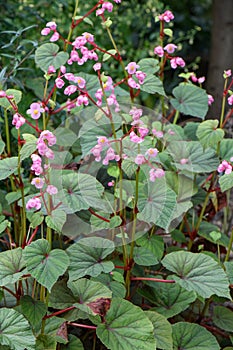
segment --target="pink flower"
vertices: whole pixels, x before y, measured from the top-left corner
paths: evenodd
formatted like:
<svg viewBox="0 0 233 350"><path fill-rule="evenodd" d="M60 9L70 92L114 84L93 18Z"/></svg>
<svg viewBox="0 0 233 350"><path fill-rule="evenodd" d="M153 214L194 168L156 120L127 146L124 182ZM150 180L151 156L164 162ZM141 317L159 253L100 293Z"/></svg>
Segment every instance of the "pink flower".
<svg viewBox="0 0 233 350"><path fill-rule="evenodd" d="M183 165L188 163L189 161L189 159L183 158L180 160L180 164Z"/></svg>
<svg viewBox="0 0 233 350"><path fill-rule="evenodd" d="M140 89L140 85L137 83L136 82L133 78L129 78L128 81L128 85L132 88L136 89Z"/></svg>
<svg viewBox="0 0 233 350"><path fill-rule="evenodd" d="M87 40L86 40L85 36L78 36L72 44L73 45L75 49L79 49L86 44Z"/></svg>
<svg viewBox="0 0 233 350"><path fill-rule="evenodd" d="M160 21L164 21L168 23L169 22L174 19L174 16L172 12L168 10L166 11L161 15L158 16L158 17Z"/></svg>
<svg viewBox="0 0 233 350"><path fill-rule="evenodd" d="M143 138L148 134L149 130L148 128L144 127L139 127L138 130L141 137Z"/></svg>
<svg viewBox="0 0 233 350"><path fill-rule="evenodd" d="M13 125L14 125L16 129L18 129L26 122L25 118L20 115L21 114L15 113L13 117L12 124Z"/></svg>
<svg viewBox="0 0 233 350"><path fill-rule="evenodd" d="M109 11L107 12L112 12L113 8L113 4L109 2L104 2L102 6L102 9Z"/></svg>
<svg viewBox="0 0 233 350"><path fill-rule="evenodd" d="M38 189L39 189L43 188L44 184L44 179L39 177L35 178L31 181L32 186L33 185Z"/></svg>
<svg viewBox="0 0 233 350"><path fill-rule="evenodd" d="M163 57L164 53L164 51L162 47L163 46L158 46L154 48L154 54L158 55L159 57Z"/></svg>
<svg viewBox="0 0 233 350"><path fill-rule="evenodd" d="M171 43L169 44L167 44L164 48L164 50L168 52L170 54L174 53L174 52L177 47L177 46Z"/></svg>
<svg viewBox="0 0 233 350"><path fill-rule="evenodd" d="M66 87L64 91L64 94L69 96L77 91L77 86L73 85L70 85Z"/></svg>
<svg viewBox="0 0 233 350"><path fill-rule="evenodd" d="M233 105L233 93L232 95L228 97L228 103L229 105Z"/></svg>
<svg viewBox="0 0 233 350"><path fill-rule="evenodd" d="M98 144L92 148L90 152L94 155L95 159L95 161L99 162L101 159L102 145L100 144Z"/></svg>
<svg viewBox="0 0 233 350"><path fill-rule="evenodd" d="M103 136L99 136L98 138L97 136L97 141L98 145L105 146L105 145L109 145L109 139L108 141L107 137Z"/></svg>
<svg viewBox="0 0 233 350"><path fill-rule="evenodd" d="M229 70L225 70L224 73L224 78L226 78L230 77L232 73L230 68Z"/></svg>
<svg viewBox="0 0 233 350"><path fill-rule="evenodd" d="M0 98L6 97L7 95L5 91L4 90L0 90Z"/></svg>
<svg viewBox="0 0 233 350"><path fill-rule="evenodd" d="M43 169L41 165L42 161L42 160L40 156L36 154L32 154L31 157L31 158L33 162L32 167L31 165L31 170L35 172L35 176L36 174L37 176L42 174L43 173Z"/></svg>
<svg viewBox="0 0 233 350"><path fill-rule="evenodd" d="M146 155L148 155L150 157L156 157L159 152L157 148L150 148L146 151Z"/></svg>
<svg viewBox="0 0 233 350"><path fill-rule="evenodd" d="M126 69L130 75L135 74L137 69L137 68L141 67L135 62L130 62L126 67Z"/></svg>
<svg viewBox="0 0 233 350"><path fill-rule="evenodd" d="M46 25L46 27L50 28L52 30L56 30L57 26L58 25L54 22L48 22Z"/></svg>
<svg viewBox="0 0 233 350"><path fill-rule="evenodd" d="M97 71L101 69L101 63L97 63L93 65L93 69L96 71Z"/></svg>
<svg viewBox="0 0 233 350"><path fill-rule="evenodd" d="M27 110L27 114L30 114L33 119L35 119L35 120L40 118L41 114L42 113L46 110L45 109L41 107L40 103L33 103L30 105L30 109Z"/></svg>
<svg viewBox="0 0 233 350"><path fill-rule="evenodd" d="M218 166L217 171L220 173L230 174L232 171L232 166L225 160L223 160L221 164Z"/></svg>
<svg viewBox="0 0 233 350"><path fill-rule="evenodd" d="M51 36L50 41L51 42L55 42L59 40L59 33L57 32L53 32L55 33Z"/></svg>
<svg viewBox="0 0 233 350"><path fill-rule="evenodd" d="M141 165L141 164L145 163L146 159L145 159L144 155L140 154L138 154L135 159L134 161L137 165Z"/></svg>
<svg viewBox="0 0 233 350"><path fill-rule="evenodd" d="M157 131L156 129L152 129L152 131L153 135L157 137L158 138L162 138L163 136L163 132L159 130Z"/></svg>
<svg viewBox="0 0 233 350"><path fill-rule="evenodd" d="M53 146L56 142L56 137L53 133L48 130L43 130L45 131L42 131L40 135L39 140L44 141L46 140L49 146Z"/></svg>
<svg viewBox="0 0 233 350"><path fill-rule="evenodd" d="M113 180L109 182L108 181L108 186L111 187L113 187L115 185L115 181Z"/></svg>
<svg viewBox="0 0 233 350"><path fill-rule="evenodd" d="M120 159L119 155L116 155L114 149L110 147L110 148L107 150L106 155L102 162L103 165L108 165L110 160L114 160L119 161Z"/></svg>
<svg viewBox="0 0 233 350"><path fill-rule="evenodd" d="M91 34L87 32L85 32L82 34L88 42L94 42L94 36Z"/></svg>
<svg viewBox="0 0 233 350"><path fill-rule="evenodd" d="M50 195L54 195L58 193L58 191L57 187L56 187L52 185L48 185L46 189L46 192L50 194Z"/></svg>
<svg viewBox="0 0 233 350"><path fill-rule="evenodd" d="M41 31L41 35L46 36L51 32L51 29L49 28L43 28Z"/></svg>
<svg viewBox="0 0 233 350"><path fill-rule="evenodd" d="M102 7L100 10L99 8L96 12L96 16L102 15L104 13L104 9Z"/></svg>
<svg viewBox="0 0 233 350"><path fill-rule="evenodd" d="M121 3L121 0L113 0L114 2L118 4L119 3Z"/></svg>
<svg viewBox="0 0 233 350"><path fill-rule="evenodd" d="M52 66L49 66L47 73L50 74L56 73L56 71L55 67L51 65Z"/></svg>
<svg viewBox="0 0 233 350"><path fill-rule="evenodd" d="M67 80L71 81L75 81L75 77L73 73L65 73L64 76Z"/></svg>
<svg viewBox="0 0 233 350"><path fill-rule="evenodd" d="M135 143L139 143L138 144L143 142L144 139L143 138L136 135L134 131L133 130L130 134L130 140Z"/></svg>
<svg viewBox="0 0 233 350"><path fill-rule="evenodd" d="M164 176L165 174L164 170L159 168L155 169L151 169L149 173L150 181L154 182L156 178L159 178Z"/></svg>
<svg viewBox="0 0 233 350"><path fill-rule="evenodd" d="M199 80L197 80L199 84L201 84L205 81L205 77L204 76L199 78L197 79Z"/></svg>
<svg viewBox="0 0 233 350"><path fill-rule="evenodd" d="M75 82L79 85L77 86L81 89L85 88L86 83L85 79L84 79L81 77L75 77Z"/></svg>
<svg viewBox="0 0 233 350"><path fill-rule="evenodd" d="M134 121L139 119L142 115L143 111L142 109L139 109L135 107L131 107L133 108L129 111L129 115L131 115Z"/></svg>
<svg viewBox="0 0 233 350"><path fill-rule="evenodd" d="M61 66L60 69L62 74L65 74L66 72L66 67L65 66Z"/></svg>
<svg viewBox="0 0 233 350"><path fill-rule="evenodd" d="M39 210L41 207L41 202L39 198L35 197L31 199L30 198L26 205L26 209L28 210L33 209Z"/></svg>
<svg viewBox="0 0 233 350"><path fill-rule="evenodd" d="M103 87L105 91L109 91L114 89L113 84L112 78L109 76L108 76L106 81L103 83Z"/></svg>
<svg viewBox="0 0 233 350"><path fill-rule="evenodd" d="M81 95L79 96L78 97L76 103L77 106L81 106L82 104L86 106L89 104L89 101L87 96L85 95Z"/></svg>
<svg viewBox="0 0 233 350"><path fill-rule="evenodd" d="M56 87L58 88L62 88L63 87L65 83L61 78L57 78L55 81Z"/></svg>
<svg viewBox="0 0 233 350"><path fill-rule="evenodd" d="M213 104L212 103L214 102L214 99L212 95L208 94L208 104L209 106Z"/></svg>
<svg viewBox="0 0 233 350"><path fill-rule="evenodd" d="M135 74L135 75L139 82L139 84L143 84L146 77L146 73L145 73L141 71L137 71Z"/></svg>
<svg viewBox="0 0 233 350"><path fill-rule="evenodd" d="M171 59L170 63L172 68L175 69L179 66L182 67L186 66L185 65L185 61L180 57L175 57Z"/></svg>

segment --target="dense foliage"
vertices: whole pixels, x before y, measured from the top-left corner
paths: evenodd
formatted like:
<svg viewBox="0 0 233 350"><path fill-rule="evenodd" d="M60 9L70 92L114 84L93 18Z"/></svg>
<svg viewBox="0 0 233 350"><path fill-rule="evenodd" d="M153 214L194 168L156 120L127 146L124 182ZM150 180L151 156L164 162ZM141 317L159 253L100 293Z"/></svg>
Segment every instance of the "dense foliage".
<svg viewBox="0 0 233 350"><path fill-rule="evenodd" d="M205 78L196 76L181 56L179 44L174 41L172 26L175 22L173 13L158 3L158 7L147 1L146 6L152 7L147 20L157 31L146 40L142 56L134 44L147 36L147 30L144 26L139 33L134 33L133 22L125 31L124 6L120 0L108 1L100 0L76 5L71 15L69 2L63 2L57 10L51 2L54 17L48 19L44 1L37 2L41 15L38 21L42 37L27 40L27 33L34 30L34 19L28 19L28 27L16 33L8 32L10 43L5 43L4 65L1 75L0 105L1 109L0 170L0 300L0 348L17 350L28 349L104 349L119 350L190 349L203 350L232 349L232 328L233 318L231 288L233 283L231 255L233 236L230 220L230 191L233 186L233 141L226 136L224 129L233 111L232 77L229 68L223 74L224 90L220 120L204 120L213 98L202 87ZM127 11L137 17L137 9L129 2ZM152 109L139 104L149 100ZM61 14L67 10L67 20ZM122 39L123 31L128 39ZM226 104L229 110L224 114ZM34 13L35 7L28 8Z"/></svg>

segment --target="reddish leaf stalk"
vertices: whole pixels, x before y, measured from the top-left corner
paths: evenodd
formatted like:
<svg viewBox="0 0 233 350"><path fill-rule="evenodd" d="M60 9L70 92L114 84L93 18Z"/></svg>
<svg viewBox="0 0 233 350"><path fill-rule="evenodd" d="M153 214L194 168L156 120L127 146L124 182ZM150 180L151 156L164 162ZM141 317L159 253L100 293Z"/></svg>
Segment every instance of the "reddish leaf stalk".
<svg viewBox="0 0 233 350"><path fill-rule="evenodd" d="M45 319L43 320L48 319L50 318L61 314L68 311L75 309L75 306L72 306L65 309L61 310L60 310L51 314L47 315L46 315L42 318Z"/></svg>
<svg viewBox="0 0 233 350"><path fill-rule="evenodd" d="M131 277L131 281L151 281L165 283L175 283L175 280L168 280L155 278L145 277Z"/></svg>
<svg viewBox="0 0 233 350"><path fill-rule="evenodd" d="M96 330L98 328L95 326L87 325L70 322L67 322L68 325L73 325L71 326L79 327L83 328Z"/></svg>

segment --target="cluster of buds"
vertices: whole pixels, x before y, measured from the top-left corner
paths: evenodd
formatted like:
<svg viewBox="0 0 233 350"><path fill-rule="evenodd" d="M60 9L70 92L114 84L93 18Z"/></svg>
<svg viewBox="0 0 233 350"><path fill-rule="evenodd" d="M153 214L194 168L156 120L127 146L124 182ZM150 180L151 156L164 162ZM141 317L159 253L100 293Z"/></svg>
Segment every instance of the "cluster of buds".
<svg viewBox="0 0 233 350"><path fill-rule="evenodd" d="M136 70L141 67L135 62L131 62L126 66L126 70L128 71L129 76L128 81L128 85L132 88L136 89L140 89L140 85L142 85L143 84L147 74L139 70Z"/></svg>

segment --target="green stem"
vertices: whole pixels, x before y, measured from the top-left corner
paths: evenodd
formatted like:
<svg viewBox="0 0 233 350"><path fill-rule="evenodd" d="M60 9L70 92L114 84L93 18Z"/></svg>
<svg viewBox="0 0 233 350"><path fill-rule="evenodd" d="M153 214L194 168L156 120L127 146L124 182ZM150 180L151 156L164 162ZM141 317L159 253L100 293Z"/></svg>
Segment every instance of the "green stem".
<svg viewBox="0 0 233 350"><path fill-rule="evenodd" d="M225 79L224 88L224 92L223 97L221 110L220 123L220 128L224 127L223 126L224 117L225 111L226 100L226 96L225 91L227 87L227 79Z"/></svg>
<svg viewBox="0 0 233 350"><path fill-rule="evenodd" d="M173 124L177 124L177 123L179 116L179 112L180 111L176 110L173 122Z"/></svg>
<svg viewBox="0 0 233 350"><path fill-rule="evenodd" d="M70 27L69 32L67 37L66 42L64 46L64 50L65 52L67 51L68 43L69 43L74 29L73 24L73 22L76 16L78 8L79 2L79 0L76 0L74 12L72 18L72 25Z"/></svg>
<svg viewBox="0 0 233 350"><path fill-rule="evenodd" d="M233 227L231 233L231 234L229 242L227 251L225 259L225 261L226 263L229 259L232 248L233 240Z"/></svg>
<svg viewBox="0 0 233 350"><path fill-rule="evenodd" d="M6 141L7 151L8 156L12 155L11 154L10 138L9 125L8 120L7 111L8 110L4 109L4 113L5 125Z"/></svg>

